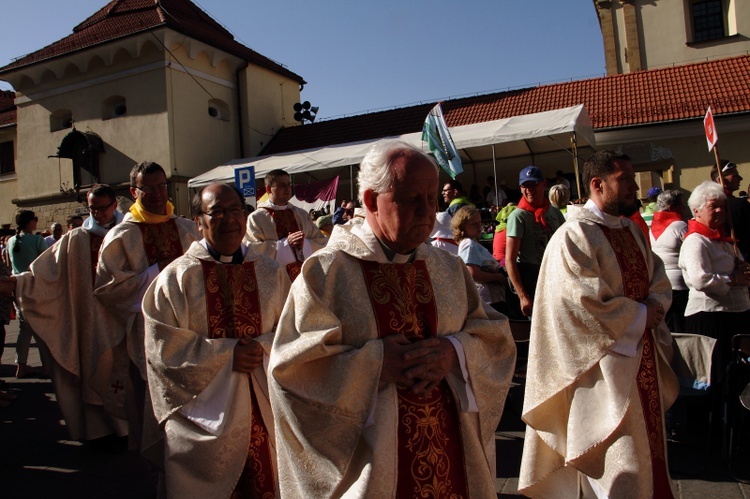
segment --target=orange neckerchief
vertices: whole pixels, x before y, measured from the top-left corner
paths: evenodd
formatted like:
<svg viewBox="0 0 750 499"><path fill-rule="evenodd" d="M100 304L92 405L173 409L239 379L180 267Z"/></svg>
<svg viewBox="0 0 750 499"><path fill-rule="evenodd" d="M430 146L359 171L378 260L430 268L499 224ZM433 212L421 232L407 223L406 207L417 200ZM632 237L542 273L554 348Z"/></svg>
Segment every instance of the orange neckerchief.
<svg viewBox="0 0 750 499"><path fill-rule="evenodd" d="M166 215L160 215L152 213L146 210L141 203L140 199L137 199L135 203L131 206L129 211L135 220L136 222L153 224L151 223L162 223L168 220L174 211L174 207L171 202L167 201L166 208Z"/></svg>
<svg viewBox="0 0 750 499"><path fill-rule="evenodd" d="M540 224L548 231L550 230L548 226L547 222L544 217L544 213L549 209L550 203L548 199L545 199L542 207L538 208L533 207L526 199L526 198L522 196L518 204L518 208L528 211L534 214L535 222Z"/></svg>
<svg viewBox="0 0 750 499"><path fill-rule="evenodd" d="M685 238L694 233L702 235L710 240L717 241L729 242L729 243L733 242L732 238L724 235L723 228L716 230L712 229L700 222L694 219L688 220L688 229L686 233Z"/></svg>

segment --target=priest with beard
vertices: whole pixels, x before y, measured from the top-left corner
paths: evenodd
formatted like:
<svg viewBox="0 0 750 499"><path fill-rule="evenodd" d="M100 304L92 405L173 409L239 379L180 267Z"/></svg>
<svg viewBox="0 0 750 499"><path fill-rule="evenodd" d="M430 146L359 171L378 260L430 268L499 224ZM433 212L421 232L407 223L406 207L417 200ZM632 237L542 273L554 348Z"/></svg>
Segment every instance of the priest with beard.
<svg viewBox="0 0 750 499"><path fill-rule="evenodd" d="M650 251L644 233L627 217L636 211L636 178L629 158L606 150L597 153L584 165L583 180L590 198L584 206L570 206L567 221L550 240L542 263L531 328L525 397L522 417L527 426L519 480L519 492L532 497L674 497L668 470L663 415L675 399L680 386L669 366L672 338L662 318L670 303L670 285L661 260Z"/></svg>

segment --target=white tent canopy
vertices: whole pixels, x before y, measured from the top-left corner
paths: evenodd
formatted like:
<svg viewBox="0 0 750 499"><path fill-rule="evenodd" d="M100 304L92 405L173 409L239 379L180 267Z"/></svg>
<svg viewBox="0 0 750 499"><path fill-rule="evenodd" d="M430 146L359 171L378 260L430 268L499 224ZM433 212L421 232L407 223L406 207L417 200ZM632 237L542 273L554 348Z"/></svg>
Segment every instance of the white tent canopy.
<svg viewBox="0 0 750 499"><path fill-rule="evenodd" d="M450 132L464 162L492 161L496 159L540 154L570 148L573 142L578 147L586 146L595 147L594 134L590 119L583 104L572 107L461 126L451 127ZM293 175L301 172L322 170L359 164L371 145L380 139L334 145L282 154L233 160L196 177L188 182L189 188L199 188L216 181L233 182L235 168L254 166L256 178L263 178L268 171L280 168ZM421 148L425 148L421 131L396 137Z"/></svg>

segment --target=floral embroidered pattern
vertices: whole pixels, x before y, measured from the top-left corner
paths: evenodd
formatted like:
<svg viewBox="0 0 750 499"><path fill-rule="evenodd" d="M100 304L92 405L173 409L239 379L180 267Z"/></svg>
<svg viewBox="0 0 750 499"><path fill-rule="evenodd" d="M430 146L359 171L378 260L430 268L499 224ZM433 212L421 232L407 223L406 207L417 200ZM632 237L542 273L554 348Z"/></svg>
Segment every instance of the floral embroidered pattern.
<svg viewBox="0 0 750 499"><path fill-rule="evenodd" d="M671 498L672 494L666 466L665 445L656 362L656 356L651 330L645 329L643 337L643 348L638 372L636 376L636 381L647 432L652 463L654 497ZM645 260L633 235L629 229L612 229L600 225L616 255L623 279L623 287L625 296L636 301L642 301L649 295L649 279Z"/></svg>
<svg viewBox="0 0 750 499"><path fill-rule="evenodd" d="M136 223L141 232L144 249L149 265L153 265L159 261L165 259L173 259L183 255L183 250L178 229L174 217L165 222L156 224L142 223Z"/></svg>
<svg viewBox="0 0 750 499"><path fill-rule="evenodd" d="M204 260L200 260L203 268L206 290L208 328L212 338L253 338L261 334L262 326L260 303L254 266L254 262L245 262L241 265L223 264Z"/></svg>
<svg viewBox="0 0 750 499"><path fill-rule="evenodd" d="M426 397L419 397L404 389L398 389L399 420L398 431L398 453L399 471L397 483L397 498L457 498L468 497L458 414L449 386L445 380ZM412 264L383 264L360 260L370 297L370 303L375 313L380 337L401 333L414 340L434 337L437 330L437 313L431 280L424 261L418 260Z"/></svg>
<svg viewBox="0 0 750 499"><path fill-rule="evenodd" d="M206 303L209 338L254 338L262 333L262 321L260 299L254 262L245 262L241 264L221 264L213 261L201 260L206 292ZM263 420L255 395L251 393L251 438L246 462L239 480L231 497L236 498L271 499L275 498L275 484L268 431Z"/></svg>

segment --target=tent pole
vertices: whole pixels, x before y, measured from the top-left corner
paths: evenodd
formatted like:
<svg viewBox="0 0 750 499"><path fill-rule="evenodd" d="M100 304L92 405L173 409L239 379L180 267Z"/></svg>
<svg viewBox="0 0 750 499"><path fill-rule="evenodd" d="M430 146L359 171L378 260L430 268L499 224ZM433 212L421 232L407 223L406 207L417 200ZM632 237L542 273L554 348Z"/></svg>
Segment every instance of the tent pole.
<svg viewBox="0 0 750 499"><path fill-rule="evenodd" d="M353 169L353 165L349 165L350 181L350 199L354 200L354 190Z"/></svg>
<svg viewBox="0 0 750 499"><path fill-rule="evenodd" d="M575 177L578 196L578 199L582 199L582 194L579 175L578 156L576 135L574 130L571 134L571 143L573 152L574 170Z"/></svg>
<svg viewBox="0 0 750 499"><path fill-rule="evenodd" d="M495 148L495 144L492 144L493 167L494 188L495 198L495 205L498 206L498 210L500 208L497 204L497 202L499 198L498 194L496 165Z"/></svg>

